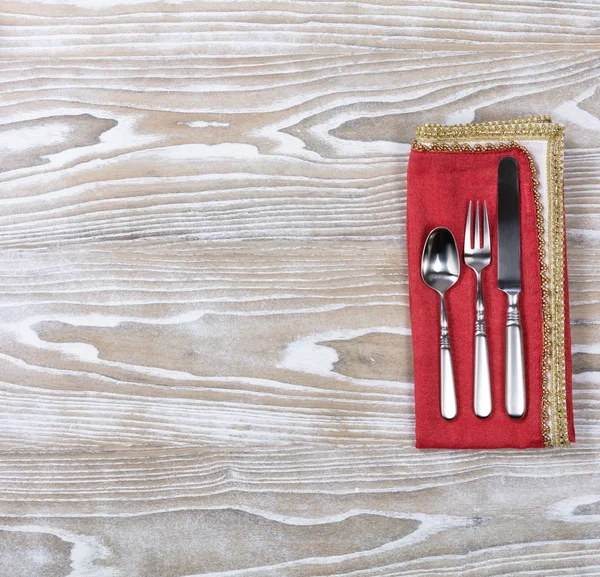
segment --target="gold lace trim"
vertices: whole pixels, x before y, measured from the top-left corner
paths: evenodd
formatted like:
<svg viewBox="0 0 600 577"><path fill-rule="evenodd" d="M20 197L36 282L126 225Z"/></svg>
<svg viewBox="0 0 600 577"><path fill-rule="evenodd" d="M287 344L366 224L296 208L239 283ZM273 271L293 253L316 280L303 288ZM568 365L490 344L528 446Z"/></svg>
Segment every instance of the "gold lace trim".
<svg viewBox="0 0 600 577"><path fill-rule="evenodd" d="M415 139L419 141L425 141L441 139L447 141L459 141L479 139L487 137L495 137L506 140L525 139L529 137L545 137L558 134L561 138L564 128L560 125L552 122L550 116L533 116L515 120L499 121L493 121L481 123L452 125L432 124L427 124L417 127Z"/></svg>
<svg viewBox="0 0 600 577"><path fill-rule="evenodd" d="M565 350L564 333L564 217L563 194L563 127L553 123L549 117L543 116L510 121L503 121L451 126L430 124L418 127L412 148L416 150L453 152L466 151L476 152L517 148L527 155L531 170L536 211L541 280L543 332L542 377L542 434L545 447L569 445L566 399ZM548 181L548 266L546 262L543 211L538 185L537 172L533 158L527 149L517 143L514 139L545 140L548 145L547 161ZM467 144L464 140L489 139L508 139L508 142L481 144Z"/></svg>

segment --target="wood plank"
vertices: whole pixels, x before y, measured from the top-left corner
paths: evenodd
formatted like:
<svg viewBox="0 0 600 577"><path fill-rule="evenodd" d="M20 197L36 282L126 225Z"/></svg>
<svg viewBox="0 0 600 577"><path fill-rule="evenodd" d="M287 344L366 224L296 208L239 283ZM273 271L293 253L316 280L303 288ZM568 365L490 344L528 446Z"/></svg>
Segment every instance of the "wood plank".
<svg viewBox="0 0 600 577"><path fill-rule="evenodd" d="M172 75L147 77L147 90L124 90L124 84L139 85L139 75L158 74L151 61L127 61L122 80L98 79L100 63L79 71L71 60L59 61L56 82L47 88L31 77L15 80L17 91L4 85L2 96L5 103L1 145L11 162L0 176L3 197L0 230L0 248L43 247L67 243L173 238L199 241L330 239L383 239L398 243L403 233L404 178L408 149L417 123L480 120L539 113L540 106L567 124L567 179L576 194L598 176L590 149L597 146L599 63L597 53L501 55L456 55L406 52L402 54L368 55L266 63L264 59L243 59L214 85L222 61L208 58L200 69L188 61L168 92L159 87ZM112 67L108 75L119 77L119 71ZM47 69L33 73L46 78Z"/></svg>
<svg viewBox="0 0 600 577"><path fill-rule="evenodd" d="M358 447L320 449L299 445L239 450L196 448L49 456L10 455L1 461L0 476L5 487L1 496L4 512L0 533L0 542L18 546L23 552L44 551L46 568L60 564L65 549L71 548L72 568L84 574L93 566L102 566L105 575L141 576L160 571L164 575L279 575L316 576L326 574L345 575L505 575L541 572L550 575L595 575L599 564L597 451L580 447L554 451L451 452L439 451L418 452L392 444L367 451ZM50 540L54 536L56 543L29 545L28 539ZM30 555L26 568L37 563Z"/></svg>
<svg viewBox="0 0 600 577"><path fill-rule="evenodd" d="M541 0L504 2L453 0L395 2L391 0L372 2L279 0L267 2L253 0L231 1L222 0L174 2L104 0L91 4L85 0L6 0L2 6L4 30L0 42L4 54L9 56L45 58L49 49L57 56L73 57L85 52L101 57L151 55L163 58L196 54L248 55L312 54L345 54L353 50L402 50L406 49L457 50L499 50L557 49L562 50L597 49L600 43L598 3L594 1L574 0L567 2Z"/></svg>

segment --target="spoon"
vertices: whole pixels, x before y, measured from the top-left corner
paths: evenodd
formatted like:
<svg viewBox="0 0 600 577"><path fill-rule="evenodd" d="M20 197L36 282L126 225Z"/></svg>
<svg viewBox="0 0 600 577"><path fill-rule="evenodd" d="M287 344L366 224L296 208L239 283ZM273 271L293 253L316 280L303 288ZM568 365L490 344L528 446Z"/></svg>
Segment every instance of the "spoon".
<svg viewBox="0 0 600 577"><path fill-rule="evenodd" d="M457 411L457 405L449 337L448 324L444 295L446 291L457 282L460 272L460 261L457 246L453 235L448 229L440 227L432 230L427 239L423 250L421 268L421 274L423 281L440 295L441 306L440 327L440 397L441 414L444 418L450 420L456 417Z"/></svg>

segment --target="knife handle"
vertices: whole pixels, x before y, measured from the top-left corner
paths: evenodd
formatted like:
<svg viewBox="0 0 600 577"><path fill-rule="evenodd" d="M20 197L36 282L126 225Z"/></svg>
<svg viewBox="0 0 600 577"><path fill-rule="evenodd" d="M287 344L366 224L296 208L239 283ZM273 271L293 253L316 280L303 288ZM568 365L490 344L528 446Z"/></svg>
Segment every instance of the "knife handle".
<svg viewBox="0 0 600 577"><path fill-rule="evenodd" d="M524 367L521 324L520 323L520 316L518 308L518 293L508 293L508 306L506 330L506 377L505 404L508 415L514 418L518 418L524 415L526 408L525 378Z"/></svg>
<svg viewBox="0 0 600 577"><path fill-rule="evenodd" d="M455 418L457 413L457 405L451 352L447 317L444 298L442 295L441 299L440 332L440 407L442 416L447 420L451 420Z"/></svg>

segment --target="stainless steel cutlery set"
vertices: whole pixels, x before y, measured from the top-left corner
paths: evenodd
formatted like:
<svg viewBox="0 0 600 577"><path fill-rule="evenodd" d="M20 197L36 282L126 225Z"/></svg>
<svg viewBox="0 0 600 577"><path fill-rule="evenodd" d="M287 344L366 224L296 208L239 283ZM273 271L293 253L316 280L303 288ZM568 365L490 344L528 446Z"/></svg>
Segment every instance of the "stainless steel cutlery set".
<svg viewBox="0 0 600 577"><path fill-rule="evenodd" d="M520 214L518 164L513 157L507 156L500 161L498 168L498 210L497 231L498 289L504 291L508 298L506 331L505 370L505 409L508 415L515 418L522 417L526 411L525 379L520 318L518 307L518 297L521 290L520 244ZM457 282L460 274L460 257L454 236L448 229L439 227L431 231L425 243L421 264L421 274L423 281L440 295L440 407L442 416L449 420L456 418L458 410L450 344L450 331L446 309L445 293ZM487 207L486 202L470 202L466 218L463 257L464 262L476 275L477 289L475 306L476 316L474 335L475 340L473 410L478 417L485 418L492 413L492 397L482 280L482 270L490 264L492 253Z"/></svg>

